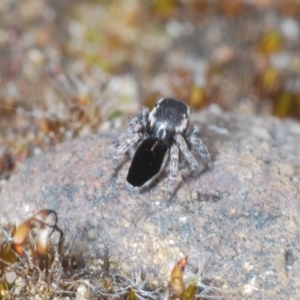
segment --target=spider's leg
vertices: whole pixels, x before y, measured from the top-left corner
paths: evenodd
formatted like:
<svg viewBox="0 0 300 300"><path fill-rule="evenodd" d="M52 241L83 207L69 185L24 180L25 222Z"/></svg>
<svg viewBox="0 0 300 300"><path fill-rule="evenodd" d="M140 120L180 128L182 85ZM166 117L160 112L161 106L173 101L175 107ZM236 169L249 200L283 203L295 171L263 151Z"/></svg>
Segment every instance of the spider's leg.
<svg viewBox="0 0 300 300"><path fill-rule="evenodd" d="M149 116L149 109L146 107L142 107L141 111L140 112L139 119L143 127L144 131L148 130L147 129Z"/></svg>
<svg viewBox="0 0 300 300"><path fill-rule="evenodd" d="M129 121L129 125L130 129L124 132L113 142L116 150L113 156L113 168L115 171L120 163L121 157L138 143L143 137L145 133L146 129L149 111L148 108L143 107L140 113L139 117L132 117ZM131 155L132 157L132 152Z"/></svg>
<svg viewBox="0 0 300 300"><path fill-rule="evenodd" d="M176 134L174 137L177 144L180 150L190 165L190 166L193 172L194 171L198 168L198 162L188 148L187 144L184 138L181 134Z"/></svg>
<svg viewBox="0 0 300 300"><path fill-rule="evenodd" d="M139 117L131 117L129 120L129 125L130 129L124 132L113 142L116 148L117 147L124 141L134 134L139 133L145 133L147 126L148 118L149 114L149 110L147 107L143 107L141 110Z"/></svg>
<svg viewBox="0 0 300 300"><path fill-rule="evenodd" d="M132 147L133 147L141 140L142 136L140 133L136 133L134 134L128 135L126 139L124 138L123 138L121 143L118 145L116 150L113 156L113 168L115 171L120 163L120 160L125 153Z"/></svg>
<svg viewBox="0 0 300 300"><path fill-rule="evenodd" d="M126 131L121 133L113 142L113 143L115 147L116 148L120 146L123 142L131 136L134 134L130 131L132 130L128 131Z"/></svg>
<svg viewBox="0 0 300 300"><path fill-rule="evenodd" d="M169 166L169 171L168 190L168 195L171 196L174 191L174 185L177 180L178 171L179 157L179 149L175 142L171 147L170 151Z"/></svg>
<svg viewBox="0 0 300 300"><path fill-rule="evenodd" d="M205 162L205 163L210 169L212 166L210 155L207 148L203 143L200 137L201 129L198 125L194 125L193 129L189 135L188 135L187 139L190 144L197 149L201 157Z"/></svg>
<svg viewBox="0 0 300 300"><path fill-rule="evenodd" d="M130 118L129 122L130 130L129 132L133 133L137 133L139 132L145 134L147 128L149 113L149 109L146 107L142 107L141 111L140 112L139 117L136 117Z"/></svg>
<svg viewBox="0 0 300 300"><path fill-rule="evenodd" d="M113 141L115 147L116 147L120 146L123 142L132 136L132 135L141 131L143 131L143 125L140 121L138 117L132 117L131 119L130 117L129 123L130 129L122 133L121 134L118 138Z"/></svg>

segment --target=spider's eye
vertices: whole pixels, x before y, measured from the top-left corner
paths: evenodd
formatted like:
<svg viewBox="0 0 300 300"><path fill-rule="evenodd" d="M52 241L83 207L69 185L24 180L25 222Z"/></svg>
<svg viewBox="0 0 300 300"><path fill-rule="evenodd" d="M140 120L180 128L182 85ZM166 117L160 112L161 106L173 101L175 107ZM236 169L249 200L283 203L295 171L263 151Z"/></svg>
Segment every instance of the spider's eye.
<svg viewBox="0 0 300 300"><path fill-rule="evenodd" d="M131 185L136 187L140 187L149 180L159 173L163 164L164 158L168 148L167 144L161 140L157 138L153 137L149 137L141 142L136 151L132 160L131 165L129 169L128 174L126 179Z"/></svg>

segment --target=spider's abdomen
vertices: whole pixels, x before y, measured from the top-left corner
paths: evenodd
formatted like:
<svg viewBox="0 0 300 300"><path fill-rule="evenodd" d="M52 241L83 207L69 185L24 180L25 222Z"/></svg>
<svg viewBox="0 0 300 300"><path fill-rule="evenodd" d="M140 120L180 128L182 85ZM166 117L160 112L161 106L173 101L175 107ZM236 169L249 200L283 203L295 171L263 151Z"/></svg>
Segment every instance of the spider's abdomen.
<svg viewBox="0 0 300 300"><path fill-rule="evenodd" d="M161 98L157 103L151 112L149 116L150 130L150 135L156 136L163 139L161 135L164 134L168 137L178 133L184 133L188 125L189 118L190 112L190 108L184 103L173 98Z"/></svg>
<svg viewBox="0 0 300 300"><path fill-rule="evenodd" d="M126 180L133 186L138 187L143 186L146 182L150 180L158 174L163 166L165 155L168 149L168 145L161 140L157 138L153 137L148 137L140 143L135 153L130 166Z"/></svg>

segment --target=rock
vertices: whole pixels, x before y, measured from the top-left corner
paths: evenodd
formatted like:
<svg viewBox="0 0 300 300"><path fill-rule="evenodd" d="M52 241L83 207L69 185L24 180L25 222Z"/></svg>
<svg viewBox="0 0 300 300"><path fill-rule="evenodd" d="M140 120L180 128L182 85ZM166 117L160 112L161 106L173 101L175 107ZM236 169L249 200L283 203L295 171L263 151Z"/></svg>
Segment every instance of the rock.
<svg viewBox="0 0 300 300"><path fill-rule="evenodd" d="M153 283L167 285L173 264L188 254L190 265L197 266L197 258L205 257L205 272L209 273L216 286L222 289L229 299L300 299L300 252L299 248L300 234L300 198L299 193L300 171L300 125L292 121L281 121L272 117L229 114L213 108L192 116L192 120L204 123L203 139L212 154L213 169L188 178L183 171L181 187L171 201L164 200L167 178L161 178L156 186L143 193L135 192L127 188L125 178L130 163L125 163L115 178L111 171L113 147L112 141L120 132L104 132L60 144L47 153L29 159L20 172L9 180L0 193L0 221L2 225L22 221L43 208L57 210L60 228L64 228L68 238L75 236L85 250L85 257L94 257L97 262L102 253L108 249L109 258L125 270L140 267L144 269ZM286 266L286 252L292 253L293 265Z"/></svg>

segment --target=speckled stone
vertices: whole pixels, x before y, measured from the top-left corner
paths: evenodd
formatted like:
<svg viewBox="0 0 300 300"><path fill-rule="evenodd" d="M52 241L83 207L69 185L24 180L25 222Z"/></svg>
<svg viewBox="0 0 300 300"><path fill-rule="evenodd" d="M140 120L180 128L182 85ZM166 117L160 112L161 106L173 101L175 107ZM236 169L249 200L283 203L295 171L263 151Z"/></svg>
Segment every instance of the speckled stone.
<svg viewBox="0 0 300 300"><path fill-rule="evenodd" d="M28 160L21 171L4 186L0 194L0 221L2 225L23 220L42 208L53 208L58 212L60 228L65 228L67 238L73 236L85 247L85 256L100 260L100 253L108 249L110 259L126 269L142 266L153 281L167 283L173 264L187 254L191 257L190 263L196 265L197 257L206 257L205 269L218 287L223 289L228 299L300 299L300 195L299 191L300 173L300 125L292 121L281 121L272 117L228 114L214 107L192 117L193 121L204 122L203 139L212 154L213 169L188 179L184 174L182 183L175 197L170 201L165 201L163 197L167 180L163 178L150 190L141 194L130 190L124 183L129 164L125 164L115 178L111 173L112 141L120 132L105 132L66 142L45 153ZM292 252L293 263L286 266L286 251Z"/></svg>

